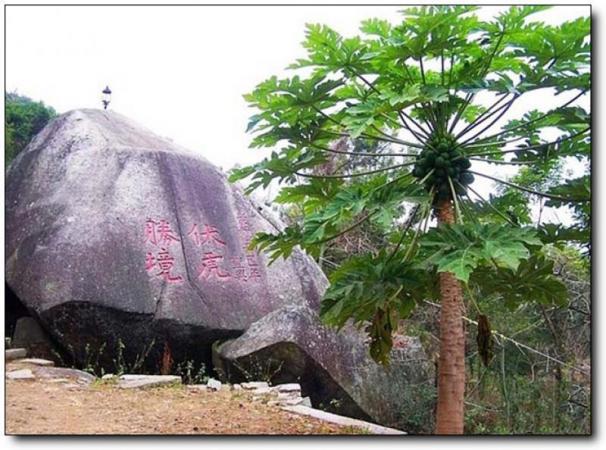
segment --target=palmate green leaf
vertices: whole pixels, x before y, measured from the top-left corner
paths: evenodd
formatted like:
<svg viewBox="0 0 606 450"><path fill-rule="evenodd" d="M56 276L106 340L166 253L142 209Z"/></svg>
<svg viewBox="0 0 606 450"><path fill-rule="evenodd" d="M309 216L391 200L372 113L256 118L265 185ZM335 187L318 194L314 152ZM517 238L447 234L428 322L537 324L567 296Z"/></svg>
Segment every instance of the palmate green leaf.
<svg viewBox="0 0 606 450"><path fill-rule="evenodd" d="M310 212L303 218L301 246L312 255L318 255L324 242L366 217L382 228L387 228L397 215L397 210L404 201L420 204L425 204L431 200L419 185L415 183L413 177L404 177L390 178L384 174L370 177L363 182L340 187L339 191L319 208L312 210L305 205L303 207Z"/></svg>
<svg viewBox="0 0 606 450"><path fill-rule="evenodd" d="M571 240L576 241L589 248L591 237L591 182L589 174L576 178L567 180L563 183L548 190L550 194L560 196L564 198L577 199L582 201L572 201L568 202L563 200L549 199L544 206L554 207L567 206L572 210L576 224L568 229L567 233L563 234L563 231L560 231L559 237L568 236Z"/></svg>
<svg viewBox="0 0 606 450"><path fill-rule="evenodd" d="M527 6L514 6L497 15L495 22L499 24L503 28L511 30L515 30L523 28L529 16L546 10L552 7L548 5L529 5Z"/></svg>
<svg viewBox="0 0 606 450"><path fill-rule="evenodd" d="M273 77L258 85L252 93L244 96L247 101L262 112L251 117L247 131L256 133L264 131L253 138L252 147L273 147L281 140L286 140L292 143L311 138L316 129L322 127L327 121L327 115L321 112L336 105L341 100L334 95L343 84L342 80L334 79L329 79L323 76L313 76L307 80L294 75L294 78L281 80Z"/></svg>
<svg viewBox="0 0 606 450"><path fill-rule="evenodd" d="M335 196L344 181L339 179L326 180L316 179L309 179L306 183L293 186L289 186L283 187L274 201L281 204L295 204L307 206L307 202L312 201L314 208L315 209L326 203Z"/></svg>
<svg viewBox="0 0 606 450"><path fill-rule="evenodd" d="M471 273L473 272L484 259L482 249L475 248L471 245L460 250L450 251L447 253L441 254L439 258L434 257L433 259L437 264L437 272L449 272L454 274L456 278L462 281L467 282Z"/></svg>
<svg viewBox="0 0 606 450"><path fill-rule="evenodd" d="M250 241L248 249L253 250L266 251L270 257L269 265L273 264L278 258L288 258L291 254L294 248L298 245L302 238L302 233L299 227L293 225L286 228L278 233L269 233L261 232L256 234Z"/></svg>
<svg viewBox="0 0 606 450"><path fill-rule="evenodd" d="M431 290L433 278L432 274L413 264L403 262L403 251L391 257L386 251L381 251L377 255L367 254L351 258L330 275L330 285L321 303L320 315L325 324L341 328L351 318L356 326L365 326L371 338L370 349L371 355L376 361L384 364L389 361L389 351L391 347L391 334L396 329L399 320L408 317L418 302L424 299Z"/></svg>
<svg viewBox="0 0 606 450"><path fill-rule="evenodd" d="M540 226L538 230L541 241L547 244L566 245L572 242L580 244L585 246L589 245L591 237L591 229L587 226L566 226L559 224L547 223Z"/></svg>
<svg viewBox="0 0 606 450"><path fill-rule="evenodd" d="M589 174L569 180L562 184L554 187L549 190L549 194L560 196L564 198L576 199L576 201L567 202L555 199L550 199L546 202L546 206L561 206L565 203L572 204L573 206L578 203L585 204L583 205L588 207L591 199L591 182Z"/></svg>
<svg viewBox="0 0 606 450"><path fill-rule="evenodd" d="M531 206L527 194L518 190L507 187L501 194L497 195L491 194L488 199L491 205L498 211L502 212L516 225L529 225L533 222L531 214ZM484 206L485 209L480 214L487 219L494 222L500 222L506 224L507 222L504 218L497 214L494 209Z"/></svg>
<svg viewBox="0 0 606 450"><path fill-rule="evenodd" d="M392 27L389 21L375 18L364 20L361 23L360 30L364 33L370 35L375 35L384 39L389 38L392 28Z"/></svg>
<svg viewBox="0 0 606 450"><path fill-rule="evenodd" d="M471 13L478 7L470 6L424 6L416 8L408 8L402 12L407 20L394 29L392 37L395 41L405 42L410 49L413 57L418 58L438 54L440 50L446 48L456 42L461 42L464 37L475 30L478 24L478 18Z"/></svg>
<svg viewBox="0 0 606 450"><path fill-rule="evenodd" d="M397 217L397 212L403 201L426 205L431 199L420 185L415 183L414 178L405 174L392 178L384 174L368 177L364 182L347 185L336 183L332 185L322 185L319 180L283 190L279 197L284 203L297 202L306 212L301 225L290 227L281 233L273 234L260 234L253 242L258 249L270 252L273 260L290 255L293 247L298 245L312 256L319 256L325 243L331 240L362 220L370 220L382 229L388 229ZM328 198L320 198L326 194ZM333 189L332 192L324 189Z"/></svg>
<svg viewBox="0 0 606 450"><path fill-rule="evenodd" d="M285 182L291 182L295 181L295 175L300 172L326 163L326 155L318 152L311 152L295 147L284 149L280 153L272 152L271 156L256 164L241 168L235 168L230 172L229 179L232 182L251 177L251 181L245 192L249 193L260 187L266 188L275 180L280 183Z"/></svg>
<svg viewBox="0 0 606 450"><path fill-rule="evenodd" d="M308 59L299 59L296 63L289 66L290 69L297 69L311 66L316 68L314 74L317 75L324 75L330 72L335 72L345 67L356 67L360 69L364 68L363 63L367 56L368 49L363 41L358 37L348 38L344 38L338 33L326 25L316 24L307 24L305 33L306 38L302 46L308 50Z"/></svg>
<svg viewBox="0 0 606 450"><path fill-rule="evenodd" d="M528 140L526 143L518 145L519 150L515 151L512 161L531 161L543 164L560 160L566 157L575 157L579 159L590 157L590 145L591 137L590 133L586 133L572 132L563 133L559 138L546 140L542 139L534 140L532 144ZM494 159L494 154L489 156Z"/></svg>
<svg viewBox="0 0 606 450"><path fill-rule="evenodd" d="M231 170L228 178L230 182L234 183L235 182L246 178L255 173L257 169L255 166L247 166L240 168L235 168Z"/></svg>
<svg viewBox="0 0 606 450"><path fill-rule="evenodd" d="M537 135L540 130L549 127L554 127L569 132L574 132L583 130L589 127L591 119L587 112L583 108L577 107L568 107L566 108L555 108L546 112L535 110L525 113L522 119L517 119L509 121L503 128L503 134L500 139L506 138L509 139L520 136L527 136Z"/></svg>
<svg viewBox="0 0 606 450"><path fill-rule="evenodd" d="M527 228L519 228L498 224L456 224L442 226L429 232L422 237L420 244L426 256L428 265L436 266L438 272L449 272L454 274L457 279L467 283L472 272L482 265L494 266L505 269L516 270L521 262L530 256L529 247L542 245L534 230Z"/></svg>
<svg viewBox="0 0 606 450"><path fill-rule="evenodd" d="M509 309L514 310L522 304L535 302L544 305L563 306L567 303L568 297L566 285L554 274L554 262L536 251L532 256L522 261L515 271L496 269L485 266L474 271L470 283L480 291L482 297L499 297Z"/></svg>

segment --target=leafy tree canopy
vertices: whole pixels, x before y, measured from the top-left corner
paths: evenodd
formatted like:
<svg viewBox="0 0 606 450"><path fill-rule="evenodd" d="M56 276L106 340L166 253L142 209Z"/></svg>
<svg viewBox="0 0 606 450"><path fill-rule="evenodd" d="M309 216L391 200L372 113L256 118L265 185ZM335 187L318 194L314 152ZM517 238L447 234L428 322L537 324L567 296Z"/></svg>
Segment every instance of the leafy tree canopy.
<svg viewBox="0 0 606 450"><path fill-rule="evenodd" d="M554 175L568 158L590 160L590 115L578 101L590 95L590 18L579 18L554 27L531 19L546 6L513 7L489 20L479 20L473 6L428 6L406 9L400 24L370 18L359 27L363 35L346 38L324 25L308 25L303 43L308 55L289 66L297 73L289 78L270 77L244 97L255 110L247 129L255 134L251 147L274 147L273 155L257 164L233 171L231 180L250 177L249 191L276 181L285 185L277 201L299 205L305 213L303 223L291 225L278 234L258 234L254 243L275 258L288 256L296 244L317 257L326 243L368 221L383 231L392 245L379 252L354 257L334 272L321 311L326 322L340 326L349 318L366 325L372 340L371 352L377 360L386 361L397 320L407 316L421 297L435 296L435 277L438 272L449 272L473 290L499 297L512 308L524 301L561 304L565 287L552 275L552 264L546 256L542 244L573 240L588 245L589 175L563 180ZM547 199L546 206L571 206L578 222L570 228L546 223L537 229L530 219L529 200ZM323 170L334 157L395 158L395 163L370 170L348 169ZM506 115L519 99L539 90L559 106L527 111L522 117L509 119ZM442 201L454 204L457 223L431 230L432 216ZM336 150L332 144L339 138L389 144L374 152ZM485 200L473 186L478 176L504 185L499 194ZM497 174L504 165L523 167L512 180ZM402 204L415 205L405 221L401 216ZM547 186L537 182L543 176L553 181ZM479 171L488 164L495 170Z"/></svg>
<svg viewBox="0 0 606 450"><path fill-rule="evenodd" d="M47 123L52 118L57 114L52 107L45 106L43 102L36 102L27 97L19 95L15 93L7 93L5 96L5 164L7 168L10 163L27 145L30 141Z"/></svg>

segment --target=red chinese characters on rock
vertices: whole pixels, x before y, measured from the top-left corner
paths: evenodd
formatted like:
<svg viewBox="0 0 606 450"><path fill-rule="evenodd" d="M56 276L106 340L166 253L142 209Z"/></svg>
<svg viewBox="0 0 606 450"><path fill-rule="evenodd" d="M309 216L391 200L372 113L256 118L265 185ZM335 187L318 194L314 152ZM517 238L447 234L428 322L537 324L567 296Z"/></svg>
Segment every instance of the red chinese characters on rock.
<svg viewBox="0 0 606 450"><path fill-rule="evenodd" d="M205 252L202 257L200 265L198 269L198 278L208 279L211 278L218 278L220 279L231 278L230 274L222 269L219 264L223 258L223 256L219 254L212 252Z"/></svg>
<svg viewBox="0 0 606 450"><path fill-rule="evenodd" d="M150 218L146 222L144 230L144 243L160 246L160 250L155 254L152 252L146 252L145 268L147 272L154 275L155 277L163 279L166 283L179 283L183 281L183 277L172 272L175 264L175 259L170 253L169 248L172 243L181 241L171 228L170 223L164 219L157 221Z"/></svg>
<svg viewBox="0 0 606 450"><path fill-rule="evenodd" d="M191 229L188 233L188 236L192 236L193 241L197 246L201 246L205 244L224 246L227 244L222 240L219 232L217 228L213 226L206 224L203 226L202 231L200 231L198 225L194 224Z"/></svg>
<svg viewBox="0 0 606 450"><path fill-rule="evenodd" d="M252 281L256 281L260 279L261 275L259 270L259 266L257 262L254 254L247 254L246 257L239 256L233 257L231 261L233 270L233 275L235 279L245 282Z"/></svg>
<svg viewBox="0 0 606 450"><path fill-rule="evenodd" d="M174 242L180 242L180 239L176 236L171 228L170 223L164 219L157 221L152 219L148 219L145 226L145 242L148 242L154 245L161 245L170 246Z"/></svg>
<svg viewBox="0 0 606 450"><path fill-rule="evenodd" d="M238 228L244 241L244 245L242 249L244 254L244 258L238 256L237 265L233 265L238 268L239 278L242 281L251 281L255 282L261 278L260 265L259 263L258 252L250 251L248 247L254 234L254 230L251 223L250 218L245 212L239 212L237 215ZM242 260L243 258L245 261L245 265Z"/></svg>
<svg viewBox="0 0 606 450"><path fill-rule="evenodd" d="M237 214L238 227L240 231L243 231L246 236L246 237L250 238L253 230L248 216L244 213L241 212Z"/></svg>
<svg viewBox="0 0 606 450"><path fill-rule="evenodd" d="M165 248L162 248L160 252L155 256L150 252L147 253L146 260L146 270L149 272L153 270L157 265L159 272L155 273L155 276L163 278L167 283L178 283L183 281L183 278L179 275L174 275L170 273L174 265L174 259Z"/></svg>
<svg viewBox="0 0 606 450"><path fill-rule="evenodd" d="M262 277L258 254L248 250L248 244L254 233L249 217L244 213L238 213L237 218L238 228L244 241L241 256L224 255L227 245L218 228L211 224L206 223L201 225L194 223L187 234L196 246L204 248L197 270L197 279L220 281L224 281L232 278L242 282L257 282ZM144 227L144 243L156 247L153 251L147 251L145 261L145 270L151 275L168 283L179 283L185 280L175 269L175 260L170 248L172 244L181 242L181 238L178 233L173 230L169 221L163 218L159 219L148 218Z"/></svg>
<svg viewBox="0 0 606 450"><path fill-rule="evenodd" d="M202 256L197 271L198 275L198 279L211 280L209 279L222 280L231 278L231 274L223 267L224 254L218 253L217 249L221 249L226 246L226 242L222 238L218 228L209 224L200 225L194 223L188 233L188 235L197 247L211 247L214 251L205 251Z"/></svg>

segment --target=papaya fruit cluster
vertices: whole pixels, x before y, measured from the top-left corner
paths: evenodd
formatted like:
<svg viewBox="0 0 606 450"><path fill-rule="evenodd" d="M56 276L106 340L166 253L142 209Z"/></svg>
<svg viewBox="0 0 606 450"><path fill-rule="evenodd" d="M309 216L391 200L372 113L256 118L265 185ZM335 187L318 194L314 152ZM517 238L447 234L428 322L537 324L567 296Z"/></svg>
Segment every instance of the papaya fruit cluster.
<svg viewBox="0 0 606 450"><path fill-rule="evenodd" d="M472 166L470 160L457 148L457 144L453 136L435 137L429 140L425 147L417 157L413 170L413 175L420 180L425 179L424 185L428 192L433 188L437 199L448 199L452 198L452 190L448 178L452 179L452 184L456 193L461 195L466 193L467 189L466 187L474 181L474 175L467 170Z"/></svg>

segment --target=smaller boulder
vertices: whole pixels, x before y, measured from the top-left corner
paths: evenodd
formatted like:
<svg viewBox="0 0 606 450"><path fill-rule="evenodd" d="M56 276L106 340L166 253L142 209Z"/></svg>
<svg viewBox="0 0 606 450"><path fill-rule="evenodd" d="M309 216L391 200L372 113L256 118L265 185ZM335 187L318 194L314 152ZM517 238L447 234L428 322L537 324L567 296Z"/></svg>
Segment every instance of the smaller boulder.
<svg viewBox="0 0 606 450"><path fill-rule="evenodd" d="M410 429L412 425L404 411L431 410L425 399L408 393L416 392L418 386L426 386L433 382L433 364L428 359L418 338L409 338L405 347L392 349L390 366L381 366L370 358L366 335L350 324L338 330L323 325L317 312L305 306L288 306L274 311L252 324L244 334L235 339L226 341L214 347L215 369L221 372L228 381L237 382L256 367L259 361L271 362L279 369L271 376L274 384L284 383L284 391L300 389L300 395L309 396L313 406L364 421L373 421L392 427ZM251 383L242 383L243 387L252 389Z"/></svg>
<svg viewBox="0 0 606 450"><path fill-rule="evenodd" d="M301 406L306 406L304 407L312 408L312 405L310 397L306 397L302 398Z"/></svg>

